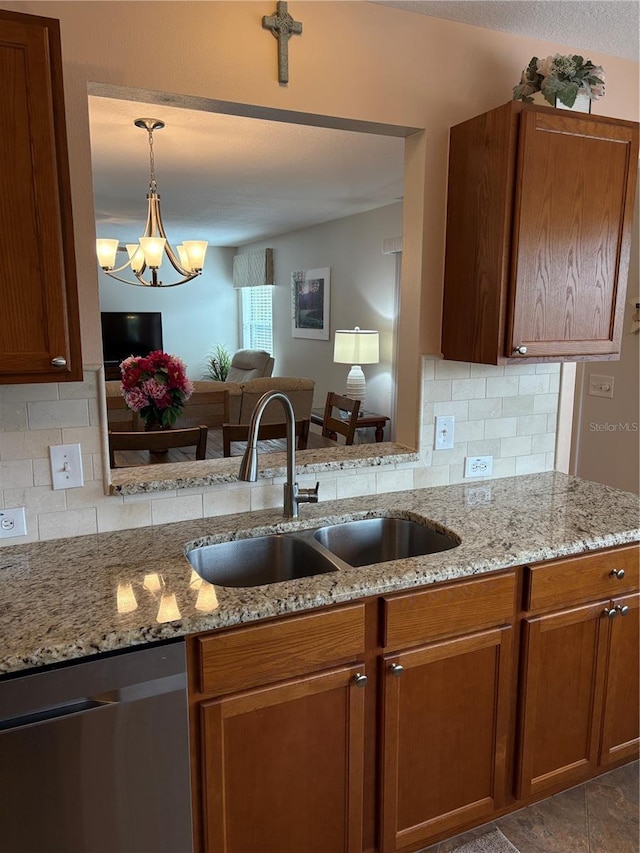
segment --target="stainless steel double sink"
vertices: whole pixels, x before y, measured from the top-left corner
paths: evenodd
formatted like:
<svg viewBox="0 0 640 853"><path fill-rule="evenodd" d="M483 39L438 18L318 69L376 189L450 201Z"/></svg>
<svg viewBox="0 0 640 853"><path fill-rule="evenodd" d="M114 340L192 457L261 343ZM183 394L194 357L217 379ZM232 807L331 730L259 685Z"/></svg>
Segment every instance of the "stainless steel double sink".
<svg viewBox="0 0 640 853"><path fill-rule="evenodd" d="M244 588L312 576L334 571L434 553L453 548L460 544L460 539L451 532L445 533L418 521L394 517L374 517L319 527L309 530L259 536L197 547L187 551L186 556L196 572L207 581L222 586Z"/></svg>

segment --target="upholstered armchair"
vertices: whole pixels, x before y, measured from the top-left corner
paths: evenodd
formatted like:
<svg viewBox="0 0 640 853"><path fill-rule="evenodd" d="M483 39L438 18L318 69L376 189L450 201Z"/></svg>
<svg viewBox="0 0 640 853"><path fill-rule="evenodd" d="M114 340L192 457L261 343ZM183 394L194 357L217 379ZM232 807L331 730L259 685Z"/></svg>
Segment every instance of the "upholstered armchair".
<svg viewBox="0 0 640 853"><path fill-rule="evenodd" d="M233 355L227 377L225 382L243 383L258 378L271 376L274 365L274 360L268 352L260 350L240 349Z"/></svg>

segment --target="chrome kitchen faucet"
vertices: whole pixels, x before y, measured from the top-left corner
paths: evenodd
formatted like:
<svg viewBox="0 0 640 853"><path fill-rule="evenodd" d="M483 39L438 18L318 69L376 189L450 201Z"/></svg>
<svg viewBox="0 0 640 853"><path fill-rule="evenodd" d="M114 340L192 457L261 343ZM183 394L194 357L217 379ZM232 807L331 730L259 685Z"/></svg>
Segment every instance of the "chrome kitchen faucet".
<svg viewBox="0 0 640 853"><path fill-rule="evenodd" d="M261 419L266 406L273 400L278 400L284 409L286 425L287 459L287 480L284 485L284 516L288 518L294 518L299 516L298 503L317 503L319 485L317 481L315 488L299 488L295 480L296 471L295 454L295 418L292 405L287 395L279 391L275 390L266 392L257 402L252 414L249 429L247 445L240 467L239 479L243 481L255 482L257 478L258 466L258 455L257 444Z"/></svg>

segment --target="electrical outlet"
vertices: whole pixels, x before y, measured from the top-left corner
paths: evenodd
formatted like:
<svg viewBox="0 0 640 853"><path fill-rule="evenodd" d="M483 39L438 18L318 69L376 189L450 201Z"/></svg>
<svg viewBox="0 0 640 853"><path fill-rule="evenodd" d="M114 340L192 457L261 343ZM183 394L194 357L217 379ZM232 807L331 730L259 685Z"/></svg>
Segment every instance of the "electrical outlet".
<svg viewBox="0 0 640 853"><path fill-rule="evenodd" d="M71 488L84 486L80 444L49 446L53 486L53 490Z"/></svg>
<svg viewBox="0 0 640 853"><path fill-rule="evenodd" d="M27 535L25 510L24 506L10 509L0 509L0 538L7 538Z"/></svg>
<svg viewBox="0 0 640 853"><path fill-rule="evenodd" d="M471 477L485 477L491 475L492 471L493 456L478 456L476 457L466 457L465 462L465 470L464 475L466 478Z"/></svg>
<svg viewBox="0 0 640 853"><path fill-rule="evenodd" d="M435 421L435 432L434 449L439 450L452 449L454 440L454 415L450 416L436 416Z"/></svg>

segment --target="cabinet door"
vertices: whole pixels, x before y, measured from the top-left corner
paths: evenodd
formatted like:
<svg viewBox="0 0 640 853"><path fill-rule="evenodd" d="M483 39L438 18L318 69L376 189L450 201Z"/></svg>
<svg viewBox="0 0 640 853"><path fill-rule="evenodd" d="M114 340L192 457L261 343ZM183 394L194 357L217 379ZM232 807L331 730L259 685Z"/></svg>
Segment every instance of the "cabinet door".
<svg viewBox="0 0 640 853"><path fill-rule="evenodd" d="M0 11L0 156L0 280L2 284L2 309L0 313L0 383L56 381L82 378L75 264L70 198L58 23L54 20Z"/></svg>
<svg viewBox="0 0 640 853"><path fill-rule="evenodd" d="M362 822L364 691L354 680L359 668L354 665L201 704L206 850L212 853L361 853Z"/></svg>
<svg viewBox="0 0 640 853"><path fill-rule="evenodd" d="M571 115L562 110L543 109L521 113L511 276L512 323L506 337L506 356L513 356L517 346L527 346L527 356L604 355L619 353L629 258L637 157L637 128L597 117Z"/></svg>
<svg viewBox="0 0 640 853"><path fill-rule="evenodd" d="M606 641L609 619L603 614L611 607L608 599L597 603L525 620L524 627L523 682L519 781L517 795L522 798L562 784L575 784L593 774L596 769L606 650Z"/></svg>
<svg viewBox="0 0 640 853"><path fill-rule="evenodd" d="M640 640L639 632L640 596L636 594L615 599L612 604L618 608L618 616L611 622L606 687L605 691L600 764L604 766L625 759L630 760L638 756L639 736L639 705L640 691L639 678L640 662L639 658Z"/></svg>
<svg viewBox="0 0 640 853"><path fill-rule="evenodd" d="M512 629L507 627L482 632L385 657L382 774L382 852L387 853L426 841L438 833L453 830L467 822L488 817L504 800L508 722L510 709L510 670Z"/></svg>

